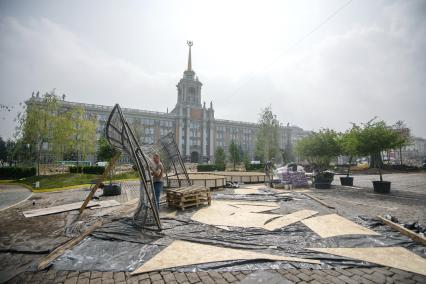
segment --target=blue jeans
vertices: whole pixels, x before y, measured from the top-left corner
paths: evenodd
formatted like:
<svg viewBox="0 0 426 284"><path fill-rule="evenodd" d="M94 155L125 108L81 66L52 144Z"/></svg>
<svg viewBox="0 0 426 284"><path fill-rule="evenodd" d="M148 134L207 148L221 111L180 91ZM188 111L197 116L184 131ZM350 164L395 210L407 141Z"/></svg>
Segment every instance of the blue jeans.
<svg viewBox="0 0 426 284"><path fill-rule="evenodd" d="M163 182L154 182L154 187L155 195L157 210L159 210L159 204L160 198L160 194L163 189Z"/></svg>

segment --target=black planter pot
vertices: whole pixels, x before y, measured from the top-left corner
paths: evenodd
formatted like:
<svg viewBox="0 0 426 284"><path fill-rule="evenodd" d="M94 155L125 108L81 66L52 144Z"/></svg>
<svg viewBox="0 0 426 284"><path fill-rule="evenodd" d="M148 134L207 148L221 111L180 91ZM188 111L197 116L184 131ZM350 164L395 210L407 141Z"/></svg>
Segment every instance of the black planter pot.
<svg viewBox="0 0 426 284"><path fill-rule="evenodd" d="M340 177L340 179L341 185L348 186L353 186L353 179L355 178L351 177Z"/></svg>
<svg viewBox="0 0 426 284"><path fill-rule="evenodd" d="M118 184L108 184L104 186L103 191L103 195L106 196L113 196L120 195L121 193L121 186Z"/></svg>
<svg viewBox="0 0 426 284"><path fill-rule="evenodd" d="M373 181L373 186L375 194L376 193L386 194L390 193L391 186L391 182L387 181Z"/></svg>

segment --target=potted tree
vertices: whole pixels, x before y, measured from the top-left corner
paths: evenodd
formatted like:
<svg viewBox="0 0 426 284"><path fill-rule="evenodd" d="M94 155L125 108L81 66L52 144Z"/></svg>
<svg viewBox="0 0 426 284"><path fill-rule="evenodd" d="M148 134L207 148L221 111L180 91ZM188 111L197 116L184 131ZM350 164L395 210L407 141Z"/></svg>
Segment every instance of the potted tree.
<svg viewBox="0 0 426 284"><path fill-rule="evenodd" d="M353 124L352 128L348 130L342 134L338 137L338 143L340 150L340 154L344 155L349 157L347 168L347 173L345 177L340 177L341 185L348 186L353 186L353 180L354 178L350 176L350 166L351 168L353 158L358 155L358 138L359 128L357 125Z"/></svg>
<svg viewBox="0 0 426 284"><path fill-rule="evenodd" d="M339 155L339 147L337 141L337 134L334 130L325 129L299 140L295 147L297 153L302 157L306 159L309 163L313 165L315 169L314 172L313 187L320 189L326 189L331 187L331 184L334 178L334 173L328 170L331 160L335 158Z"/></svg>
<svg viewBox="0 0 426 284"><path fill-rule="evenodd" d="M99 148L97 154L97 159L101 161L107 161L111 160L113 156L117 155L117 151L112 147L104 136L101 136L99 140L98 141ZM109 178L109 184L101 184L101 188L103 189L103 195L106 196L111 196L120 195L121 193L121 185L117 183L112 183L113 173L114 169L112 167L109 173L108 172ZM107 165L105 162L105 166Z"/></svg>
<svg viewBox="0 0 426 284"><path fill-rule="evenodd" d="M381 156L382 152L390 149L394 149L399 140L399 136L398 132L394 130L383 121L376 121L373 119L362 125L358 135L359 148L359 153L362 155L370 155L370 167L377 168L380 176L380 181L373 181L374 192L379 193L390 193L391 186L391 182L383 180L382 169L383 164Z"/></svg>

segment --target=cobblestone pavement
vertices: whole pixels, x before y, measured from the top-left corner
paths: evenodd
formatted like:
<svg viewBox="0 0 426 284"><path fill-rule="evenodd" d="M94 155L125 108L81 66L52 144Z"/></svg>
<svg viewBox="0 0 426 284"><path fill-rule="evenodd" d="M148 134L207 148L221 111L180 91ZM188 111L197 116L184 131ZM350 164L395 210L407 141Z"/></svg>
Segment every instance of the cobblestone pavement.
<svg viewBox="0 0 426 284"><path fill-rule="evenodd" d="M373 194L371 180L376 180L378 176L355 176L354 187L340 187L337 176L333 188L329 190L310 190L310 194L336 207L336 212L344 216L363 215L373 216L378 215L391 214L397 217L402 221L413 221L418 220L424 224L426 220L426 173L417 174L387 174L384 179L392 181L392 193L388 195ZM127 272L104 272L94 271L88 272L80 271L57 271L50 269L40 272L23 272L7 283L117 283L232 283L270 283L263 281L258 271L238 271L226 272L213 270L188 273L163 271L159 272L154 272L132 276ZM321 269L290 269L268 270L267 272L276 275L274 283L289 281L291 283L421 283L426 283L426 276L420 275L386 267L377 267L373 268ZM49 198L49 203L55 200ZM71 199L75 198L76 191ZM68 195L64 193L61 198Z"/></svg>
<svg viewBox="0 0 426 284"><path fill-rule="evenodd" d="M224 272L215 271L186 273L180 272L153 272L132 276L127 272L100 272L94 271L90 272L66 271L61 271L49 270L36 273L26 272L14 278L8 283L32 283L36 284L41 283L87 284L91 283L102 284L119 283L144 284L181 283L185 284L202 283L214 284L238 283L256 272L252 271ZM347 283L351 284L360 283L426 283L426 276L422 276L391 268L351 268L347 269L326 269L322 270L294 269L268 270L268 272L278 274L279 283L287 280L291 283L309 283L314 284L321 283L325 284L332 283ZM253 277L249 277L258 281L246 281L246 283L265 283Z"/></svg>

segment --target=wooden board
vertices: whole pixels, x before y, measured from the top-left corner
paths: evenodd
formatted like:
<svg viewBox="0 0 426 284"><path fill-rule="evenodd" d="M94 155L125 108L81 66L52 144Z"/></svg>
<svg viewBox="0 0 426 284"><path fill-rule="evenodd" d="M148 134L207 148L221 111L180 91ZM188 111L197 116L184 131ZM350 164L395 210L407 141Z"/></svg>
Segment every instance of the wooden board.
<svg viewBox="0 0 426 284"><path fill-rule="evenodd" d="M243 194L243 195L246 194L259 194L264 195L262 194L267 194L267 193L259 191L258 189L252 188L238 188L234 189L234 194L240 194L238 195Z"/></svg>
<svg viewBox="0 0 426 284"><path fill-rule="evenodd" d="M302 223L309 227L312 230L323 238L344 235L381 235L369 229L363 227L347 219L336 214L330 214L307 219L302 221Z"/></svg>
<svg viewBox="0 0 426 284"><path fill-rule="evenodd" d="M395 268L419 274L426 275L426 259L423 258L402 247L376 247L374 248L309 248L309 250L331 254L355 259Z"/></svg>
<svg viewBox="0 0 426 284"><path fill-rule="evenodd" d="M377 216L382 222L390 226L394 229L405 235L409 237L414 241L423 245L426 246L426 239L425 237L410 230L398 224L384 218L380 216Z"/></svg>
<svg viewBox="0 0 426 284"><path fill-rule="evenodd" d="M233 249L189 242L177 240L170 245L133 272L131 273L132 275L170 268L198 264L225 261L238 260L266 259L271 260L297 262L303 262L317 264L321 263L317 260L313 260L282 256L259 253L237 249Z"/></svg>
<svg viewBox="0 0 426 284"><path fill-rule="evenodd" d="M263 227L268 230L273 230L284 227L310 217L318 213L318 212L310 210L300 210L283 216L276 219L264 225Z"/></svg>
<svg viewBox="0 0 426 284"><path fill-rule="evenodd" d="M30 218L28 217L33 217L53 214L70 211L75 210L80 208L82 204L82 202L75 202L77 203L72 203L63 205L37 209L25 211L23 213L25 217ZM103 201L90 201L87 205L86 207L94 207L98 208L109 207L120 205L119 201L113 200L107 200Z"/></svg>

